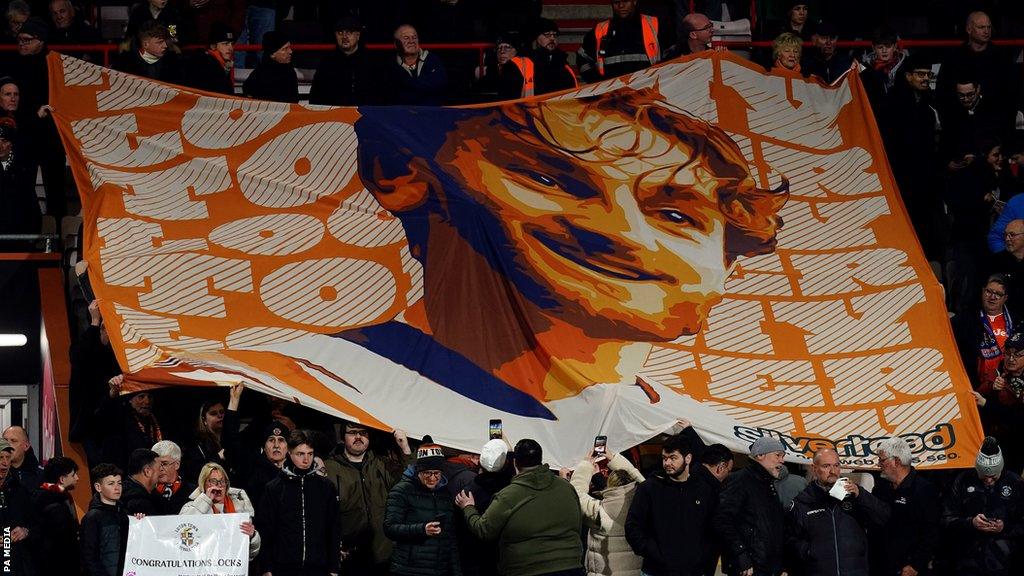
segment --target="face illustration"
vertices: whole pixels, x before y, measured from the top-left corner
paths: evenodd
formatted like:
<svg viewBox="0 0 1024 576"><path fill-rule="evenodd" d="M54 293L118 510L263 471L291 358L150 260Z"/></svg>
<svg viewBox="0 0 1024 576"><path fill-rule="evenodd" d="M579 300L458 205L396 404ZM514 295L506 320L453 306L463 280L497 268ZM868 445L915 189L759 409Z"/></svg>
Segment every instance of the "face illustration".
<svg viewBox="0 0 1024 576"><path fill-rule="evenodd" d="M495 133L486 120L476 118L458 124L459 140L447 142L438 155L441 165L450 167L448 175L496 231L521 292L541 308L597 335L627 336L638 341L669 340L698 331L711 306L722 296L727 272L726 223L719 196L723 183L721 158L699 153L694 142L651 128L665 111L648 108L650 124L635 123L627 111L589 107L574 100L540 107L531 121L542 123L548 131L542 137L534 133Z"/></svg>
<svg viewBox="0 0 1024 576"><path fill-rule="evenodd" d="M823 486L831 488L839 478L840 472L840 467L838 455L834 451L826 450L816 454L812 464L812 474L817 481Z"/></svg>
<svg viewBox="0 0 1024 576"><path fill-rule="evenodd" d="M886 44L874 44L872 48L876 61L882 63L887 63L891 61L895 54L896 46L893 44L884 43Z"/></svg>

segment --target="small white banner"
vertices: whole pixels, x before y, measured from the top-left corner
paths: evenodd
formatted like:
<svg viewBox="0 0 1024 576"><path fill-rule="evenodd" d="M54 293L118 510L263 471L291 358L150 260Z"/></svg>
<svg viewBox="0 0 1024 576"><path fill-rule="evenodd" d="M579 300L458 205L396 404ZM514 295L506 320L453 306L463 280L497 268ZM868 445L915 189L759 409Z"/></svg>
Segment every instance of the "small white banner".
<svg viewBox="0 0 1024 576"><path fill-rule="evenodd" d="M152 516L138 520L133 517L129 518L129 531L123 576L246 576L248 568L249 537L240 531L240 525L249 519L249 514L213 514L201 515Z"/></svg>

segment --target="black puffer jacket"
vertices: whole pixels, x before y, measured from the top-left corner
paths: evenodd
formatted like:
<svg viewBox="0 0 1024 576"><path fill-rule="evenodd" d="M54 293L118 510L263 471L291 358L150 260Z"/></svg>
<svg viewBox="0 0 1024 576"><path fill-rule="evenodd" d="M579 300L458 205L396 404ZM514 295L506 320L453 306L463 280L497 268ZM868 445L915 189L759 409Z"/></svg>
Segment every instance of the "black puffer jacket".
<svg viewBox="0 0 1024 576"><path fill-rule="evenodd" d="M32 539L36 544L39 574L48 574L76 576L81 573L79 555L79 524L77 515L74 511L74 505L68 492L60 490L52 484L45 484L33 495L38 527L36 537Z"/></svg>
<svg viewBox="0 0 1024 576"><path fill-rule="evenodd" d="M443 480L434 490L429 490L414 476L406 476L388 494L383 524L384 534L395 542L391 562L391 573L396 575L419 576L457 576L461 574L460 563L453 522L454 508L452 499L445 488ZM439 536L427 536L425 529L426 523L440 521L442 530Z"/></svg>
<svg viewBox="0 0 1024 576"><path fill-rule="evenodd" d="M262 572L281 572L288 573L301 571L338 573L340 560L340 539L337 522L338 506L337 494L331 482L309 470L297 470L288 461L278 477L268 484L256 509L256 526L262 538L260 560Z"/></svg>
<svg viewBox="0 0 1024 576"><path fill-rule="evenodd" d="M775 488L774 479L765 468L753 461L746 467L732 475L727 481L721 494L719 508L714 520L715 531L723 548L723 566L728 574L741 572L753 567L756 574L779 575L783 569L783 562L785 513Z"/></svg>
<svg viewBox="0 0 1024 576"><path fill-rule="evenodd" d="M1020 542L1024 534L1024 482L1018 474L1005 470L992 487L985 486L974 469L968 469L960 473L947 493L942 522L950 537L949 541L955 549L948 552L957 573L984 574L992 576L1001 576L1013 573L1014 559L1020 550ZM972 526L972 519L979 514L983 514L990 519L1001 519L1004 523L1003 532L996 534L983 533Z"/></svg>
<svg viewBox="0 0 1024 576"><path fill-rule="evenodd" d="M127 515L118 504L113 505L103 504L98 495L94 494L89 510L82 519L81 534L82 566L86 576L115 576L122 573L121 565L123 548L127 537Z"/></svg>
<svg viewBox="0 0 1024 576"><path fill-rule="evenodd" d="M856 498L849 496L841 502L833 498L816 482L811 482L794 500L787 522L787 537L795 562L802 567L802 576L865 576L869 575L868 541L866 529L883 526L890 516L889 507L866 490L861 490Z"/></svg>

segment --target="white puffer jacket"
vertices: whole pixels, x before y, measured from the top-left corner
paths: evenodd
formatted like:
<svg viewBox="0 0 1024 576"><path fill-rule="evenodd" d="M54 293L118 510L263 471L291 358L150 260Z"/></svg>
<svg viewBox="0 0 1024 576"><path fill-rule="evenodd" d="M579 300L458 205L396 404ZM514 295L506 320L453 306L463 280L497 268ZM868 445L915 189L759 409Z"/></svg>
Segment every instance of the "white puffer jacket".
<svg viewBox="0 0 1024 576"><path fill-rule="evenodd" d="M185 515L213 514L215 505L218 513L223 513L223 504L216 504L198 487L190 496L191 500L182 506L180 514ZM245 491L239 488L228 487L228 495L234 503L235 513L247 513L251 522L254 517L255 511L252 503ZM259 553L261 542L259 533L255 532L250 540L249 551L249 561L254 560Z"/></svg>
<svg viewBox="0 0 1024 576"><path fill-rule="evenodd" d="M621 486L605 489L599 493L600 499L589 495L589 483L597 468L590 462L585 460L577 466L570 481L579 497L584 520L589 529L585 566L589 576L639 576L643 559L635 554L625 539L625 525L627 514L638 484L644 481L642 474L625 458L619 454L613 454L607 463L611 470L624 470L633 481Z"/></svg>

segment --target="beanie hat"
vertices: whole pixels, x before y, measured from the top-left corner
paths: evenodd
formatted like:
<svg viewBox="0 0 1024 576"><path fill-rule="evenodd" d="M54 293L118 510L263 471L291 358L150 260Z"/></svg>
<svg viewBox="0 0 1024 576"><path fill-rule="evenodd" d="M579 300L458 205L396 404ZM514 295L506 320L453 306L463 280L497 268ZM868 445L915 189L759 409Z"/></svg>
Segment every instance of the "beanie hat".
<svg viewBox="0 0 1024 576"><path fill-rule="evenodd" d="M289 436L290 432L289 428L281 422L276 419L268 424L264 431L263 439L265 440L272 436L279 436L287 438Z"/></svg>
<svg viewBox="0 0 1024 576"><path fill-rule="evenodd" d="M222 22L214 22L211 26L207 43L211 45L223 42L235 42L237 38L233 30L226 24Z"/></svg>
<svg viewBox="0 0 1024 576"><path fill-rule="evenodd" d="M36 38L44 42L48 41L48 26L40 19L36 17L31 17L23 23L19 31L19 34L25 34Z"/></svg>
<svg viewBox="0 0 1024 576"><path fill-rule="evenodd" d="M280 49L286 44L290 42L290 40L286 34L280 31L272 30L264 33L262 40L262 49L264 57L269 57Z"/></svg>
<svg viewBox="0 0 1024 576"><path fill-rule="evenodd" d="M545 18L538 18L535 22L533 30L535 36L549 32L553 32L557 33L560 31L557 23L553 20Z"/></svg>
<svg viewBox="0 0 1024 576"><path fill-rule="evenodd" d="M419 472L427 470L441 470L445 460L444 454L442 448L438 445L433 443L429 436L424 436L424 442L417 450L417 456L415 464L415 470Z"/></svg>
<svg viewBox="0 0 1024 576"><path fill-rule="evenodd" d="M499 439L492 439L487 442L481 450L480 459L480 464L482 468L488 472L497 472L504 468L507 458L507 452L508 448L505 442Z"/></svg>
<svg viewBox="0 0 1024 576"><path fill-rule="evenodd" d="M337 32L344 31L363 31L364 27L359 19L353 16L347 16L340 19L335 22L334 30Z"/></svg>
<svg viewBox="0 0 1024 576"><path fill-rule="evenodd" d="M775 438L769 437L761 437L754 441L750 447L750 457L755 458L758 456L775 452L785 452L785 448L781 441Z"/></svg>
<svg viewBox="0 0 1024 576"><path fill-rule="evenodd" d="M1000 476L1004 466L1003 456L1000 448L995 438L990 436L985 438L979 453L976 459L975 467L979 476L984 477Z"/></svg>

